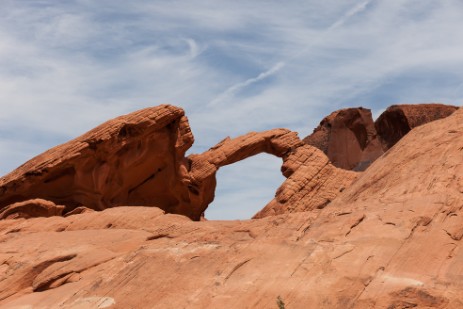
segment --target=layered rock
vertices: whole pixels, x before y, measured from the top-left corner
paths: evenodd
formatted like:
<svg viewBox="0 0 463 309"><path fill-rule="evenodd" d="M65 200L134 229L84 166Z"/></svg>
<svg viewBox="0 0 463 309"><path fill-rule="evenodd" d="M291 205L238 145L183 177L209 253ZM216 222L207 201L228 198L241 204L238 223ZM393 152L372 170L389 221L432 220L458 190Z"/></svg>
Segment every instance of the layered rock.
<svg viewBox="0 0 463 309"><path fill-rule="evenodd" d="M304 145L295 132L284 129L277 129L261 132L254 132L232 139L228 138L204 153L185 157L185 152L193 143L193 136L183 110L170 104L141 110L112 120L69 142L51 149L28 162L0 180L0 211L7 209L14 203L39 198L64 206L63 214L80 213L82 209L100 210L118 206L156 206L170 213L181 214L198 221L213 199L216 186L216 172L221 167L263 152L283 158L282 172L288 178L277 191L275 199L257 216L261 217L286 212L304 211L323 207L356 178L355 174L337 169L330 164L323 153L314 147ZM37 216L25 213L33 208L23 208L21 216Z"/></svg>
<svg viewBox="0 0 463 309"><path fill-rule="evenodd" d="M462 158L463 136L463 110L459 110L448 118L429 123L411 131L386 154L372 164L354 183L324 208L316 211L279 215L256 220L219 222L215 221L193 222L183 216L167 214L155 207L120 207L68 217L37 218L0 221L0 303L0 308L275 308L280 298L287 308L463 308L463 231L463 165Z"/></svg>
<svg viewBox="0 0 463 309"><path fill-rule="evenodd" d="M370 110L361 107L357 108L349 108L336 111L325 117L311 135L305 137L303 141L322 150L336 167L350 170L363 171L374 161L395 144L413 128L429 122L447 117L455 111L458 107L441 104L423 104L405 105L393 105L383 112L374 123Z"/></svg>
<svg viewBox="0 0 463 309"><path fill-rule="evenodd" d="M327 157L323 152L316 148L305 144L289 154L284 160L282 167L283 175L287 178L277 190L274 199L267 204L263 209L256 214L253 218L260 218L287 213L307 211L324 208L342 192L346 188L350 186L357 178L359 174L357 173L337 168L330 163Z"/></svg>
<svg viewBox="0 0 463 309"><path fill-rule="evenodd" d="M0 210L13 203L38 198L48 200L60 205L65 205L64 214L80 206L98 210L121 205L154 205L174 213L182 212L184 203L188 203L188 191L179 172L187 162L183 155L193 142L193 137L183 110L168 104L156 107L144 109L109 121L73 140L51 149L29 161L11 173L0 179Z"/></svg>
<svg viewBox="0 0 463 309"><path fill-rule="evenodd" d="M334 167L323 153L315 147L304 145L294 132L284 129L276 129L259 133L252 132L234 139L227 138L203 154L190 156L191 164L190 175L196 191L200 192L199 196L208 198L202 203L204 211L209 203L213 201L216 182L215 175L220 167L237 162L251 156L264 152L283 158L281 171L287 179L277 190L274 199L257 214L253 218L261 218L267 216L285 213L307 211L324 207L356 179L357 173L347 171Z"/></svg>

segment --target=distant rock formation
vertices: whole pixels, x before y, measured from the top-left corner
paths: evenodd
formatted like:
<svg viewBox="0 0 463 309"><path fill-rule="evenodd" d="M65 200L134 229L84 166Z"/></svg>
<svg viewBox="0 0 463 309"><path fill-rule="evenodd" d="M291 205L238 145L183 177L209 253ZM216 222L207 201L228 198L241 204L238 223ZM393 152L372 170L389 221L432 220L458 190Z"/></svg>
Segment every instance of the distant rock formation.
<svg viewBox="0 0 463 309"><path fill-rule="evenodd" d="M334 166L348 170L363 171L373 162L396 143L413 128L435 120L448 117L459 107L440 104L416 104L414 105L394 105L389 107L374 123L370 109L360 108L349 108L336 111L324 118L312 134L302 139L306 144L314 146L323 151L328 157Z"/></svg>
<svg viewBox="0 0 463 309"><path fill-rule="evenodd" d="M283 158L282 173L287 178L277 190L275 196L254 218L259 218L286 213L307 211L324 208L355 181L359 174L348 170L362 171L414 127L450 115L457 107L433 104L412 106L408 105L394 106L388 109L373 123L371 112L363 108L353 108L337 111L324 118L319 127L302 142L295 133L285 129L277 129L261 132L252 132L233 139L227 138L204 153L184 156L195 140L183 110L175 106L165 105L144 109L109 121L73 140L49 150L27 162L11 173L0 179L0 218L48 216L53 215L68 215L120 206L156 206L169 213L181 214L198 221L214 198L216 186L216 174L219 168L264 152ZM43 199L39 204L36 199Z"/></svg>

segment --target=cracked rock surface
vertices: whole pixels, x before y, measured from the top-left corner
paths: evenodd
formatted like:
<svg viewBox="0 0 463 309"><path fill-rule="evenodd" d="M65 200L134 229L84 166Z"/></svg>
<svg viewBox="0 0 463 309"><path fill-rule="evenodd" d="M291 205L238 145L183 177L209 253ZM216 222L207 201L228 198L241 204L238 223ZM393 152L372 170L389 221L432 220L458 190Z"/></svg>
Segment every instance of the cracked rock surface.
<svg viewBox="0 0 463 309"><path fill-rule="evenodd" d="M320 150L304 144L295 133L285 129L275 129L262 132L252 132L232 139L227 138L204 153L184 157L194 140L188 121L182 109L171 105L163 105L145 109L113 119L75 139L46 151L0 179L0 218L49 216L50 212L38 211L39 206L18 207L17 203L33 204L37 198L46 203L61 205L60 212L51 213L66 215L80 213L83 209L98 210L121 206L156 206L169 213L181 214L198 221L214 198L216 183L216 173L219 168L264 152L280 157L283 161L282 172L287 179L276 192L275 199L255 217L261 217L289 212L305 211L326 206L330 202L357 177L356 173L335 168Z"/></svg>
<svg viewBox="0 0 463 309"><path fill-rule="evenodd" d="M414 128L384 155L377 160L350 185L323 207L317 207L304 212L278 214L255 220L237 221L194 221L184 216L166 213L157 207L117 207L91 212L83 210L67 217L9 218L0 221L0 308L277 308L277 299L281 299L288 308L463 308L463 110L459 109L449 117ZM288 159L307 148L297 147L297 151L284 154L283 172L289 175L287 181L297 172L301 159ZM222 164L241 158L227 154L228 162L220 156L220 144L215 152L204 155L212 161L197 170L209 170L208 164ZM285 152L271 143L264 142L266 151ZM273 139L266 133L259 137L268 141ZM307 147L316 159L319 152ZM255 146L249 146L249 154L255 152Z"/></svg>

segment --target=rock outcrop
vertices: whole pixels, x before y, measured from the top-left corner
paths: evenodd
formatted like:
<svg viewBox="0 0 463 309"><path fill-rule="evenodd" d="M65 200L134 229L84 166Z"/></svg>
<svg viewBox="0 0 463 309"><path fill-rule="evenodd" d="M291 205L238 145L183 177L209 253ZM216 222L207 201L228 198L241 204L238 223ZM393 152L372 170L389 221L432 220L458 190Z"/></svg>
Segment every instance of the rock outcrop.
<svg viewBox="0 0 463 309"><path fill-rule="evenodd" d="M288 178L276 191L275 198L252 218L260 218L287 213L308 211L316 209L323 209L357 178L359 174L354 172L337 168L330 163L328 158L323 152L316 148L308 145L299 147L285 158L282 167L283 175Z"/></svg>
<svg viewBox="0 0 463 309"><path fill-rule="evenodd" d="M387 108L385 112L383 112L375 122L375 128L381 138L384 149L388 149L395 145L396 143L412 129L423 124L447 117L457 110L459 107L440 104L429 104L405 105L393 105Z"/></svg>
<svg viewBox="0 0 463 309"><path fill-rule="evenodd" d="M276 197L257 217L286 212L304 211L324 207L356 178L356 174L338 169L332 166L320 150L303 144L295 132L284 129L276 129L263 132L254 132L232 139L228 138L204 153L185 157L185 153L192 144L194 139L183 109L168 105L144 109L109 121L69 142L51 149L29 161L8 175L0 179L0 211L10 208L12 204L38 198L64 206L63 215L78 213L83 209L101 210L118 206L156 206L170 213L181 214L198 221L213 199L216 186L216 172L221 167L263 152L283 158L282 172L288 178L277 191ZM23 208L21 216L28 216L27 212L33 208Z"/></svg>
<svg viewBox="0 0 463 309"><path fill-rule="evenodd" d="M383 156L372 164L355 182L324 208L314 211L276 215L257 220L235 221L208 221L194 222L183 216L167 214L155 207L119 207L67 217L35 218L0 221L0 308L278 308L276 300L281 299L287 308L463 308L463 302L463 149L463 109L450 116L413 129Z"/></svg>
<svg viewBox="0 0 463 309"><path fill-rule="evenodd" d="M413 128L429 122L447 117L455 111L458 107L441 104L423 104L407 105L391 105L374 123L370 110L361 107L357 108L349 108L336 111L324 118L312 134L302 139L305 143L316 147L324 152L335 166L341 168L349 170L362 171L396 143Z"/></svg>
<svg viewBox="0 0 463 309"><path fill-rule="evenodd" d="M378 138L370 109L361 108L349 108L336 111L324 118L312 134L303 139L305 143L316 147L324 152L329 158L334 166L345 169L362 171L367 167L375 160L384 153L379 139Z"/></svg>
<svg viewBox="0 0 463 309"><path fill-rule="evenodd" d="M231 164L257 154L265 152L282 158L283 162L281 170L286 179L276 192L274 199L257 214L253 218L258 218L285 213L306 211L323 208L356 179L357 173L347 171L334 167L320 150L312 146L304 145L294 132L284 129L277 129L258 133L252 132L234 139L227 138L201 155L191 155L188 159L192 162L190 174L195 190L200 193L197 195L208 199L197 204L203 205L203 212L209 203L213 201L216 182L215 174L220 167Z"/></svg>
<svg viewBox="0 0 463 309"><path fill-rule="evenodd" d="M60 205L65 205L64 214L78 207L85 206L92 209L99 210L122 205L157 206L169 212L182 213L184 204L188 202L188 191L179 172L187 163L184 154L194 141L187 120L182 109L167 104L157 107L144 109L109 121L73 140L51 149L29 161L11 173L0 179L0 210L15 202L38 198L48 200Z"/></svg>
<svg viewBox="0 0 463 309"><path fill-rule="evenodd" d="M0 212L0 219L7 219L26 218L41 217L60 216L65 208L65 206L57 205L52 202L46 200L40 199L33 199L15 203L8 206Z"/></svg>

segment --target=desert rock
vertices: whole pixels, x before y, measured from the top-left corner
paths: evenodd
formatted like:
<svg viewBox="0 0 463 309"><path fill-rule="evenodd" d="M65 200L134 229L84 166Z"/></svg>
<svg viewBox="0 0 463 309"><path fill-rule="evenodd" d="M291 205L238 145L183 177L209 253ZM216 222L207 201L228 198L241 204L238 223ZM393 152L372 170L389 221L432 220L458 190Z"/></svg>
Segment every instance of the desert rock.
<svg viewBox="0 0 463 309"><path fill-rule="evenodd" d="M178 171L185 162L184 154L194 141L186 118L182 109L168 105L163 105L157 107L144 109L109 121L73 140L51 149L29 161L11 173L0 179L0 210L10 204L30 199L40 198L65 206L64 214L80 206L84 206L97 210L122 205L155 205L175 214L182 205L182 198L188 199L188 194Z"/></svg>
<svg viewBox="0 0 463 309"><path fill-rule="evenodd" d="M191 168L190 175L193 180L201 179L200 185L195 185L196 191L200 192L199 196L209 198L203 204L203 212L208 205L213 200L216 182L215 174L220 167L242 160L250 156L265 152L282 158L283 162L281 170L286 179L277 190L274 199L257 214L253 218L261 218L267 216L285 213L307 211L324 207L356 179L357 173L347 171L334 167L319 149L302 143L295 132L284 129L275 129L270 131L260 132L252 132L234 139L227 138L203 154L190 156Z"/></svg>
<svg viewBox="0 0 463 309"><path fill-rule="evenodd" d="M22 202L18 202L7 206L0 212L0 219L26 218L58 216L61 215L66 206L56 205L55 203L41 199L33 199L31 200L27 200Z"/></svg>
<svg viewBox="0 0 463 309"><path fill-rule="evenodd" d="M459 109L449 117L414 128L384 155L377 160L363 173L355 173L357 180L347 187L325 206L308 211L270 216L256 220L234 221L193 221L184 216L168 214L156 207L117 207L65 217L59 216L0 220L0 308L277 308L277 299L283 300L287 308L463 308L463 202L463 110ZM289 179L301 169L302 163L318 161L301 159L307 155L323 158L323 153L309 146L300 146L293 134L287 131L248 135L246 156L262 149L282 155L284 162L282 169ZM240 159L245 154L231 151L229 146L243 144L232 139L223 142L203 156L202 164L191 170L201 175L221 164ZM287 153L273 144L272 140L296 147Z"/></svg>
<svg viewBox="0 0 463 309"><path fill-rule="evenodd" d="M277 308L277 299L283 300L287 308L463 308L463 205L462 201L463 191L463 109L450 116L413 129L383 156L376 161L326 207L306 212L288 213L247 221L192 221L183 216L167 214L155 207L119 207L67 217L32 218L0 221L0 303L1 308Z"/></svg>
<svg viewBox="0 0 463 309"><path fill-rule="evenodd" d="M405 104L401 105L393 105L383 112L374 123L370 110L361 107L357 108L349 108L336 111L324 118L312 134L302 139L306 143L316 147L324 152L335 166L341 168L349 170L363 171L373 162L396 143L413 128L435 120L447 117L455 111L458 107L441 104L418 104L410 105Z"/></svg>
<svg viewBox="0 0 463 309"><path fill-rule="evenodd" d="M334 166L349 170L357 170L362 171L367 167L384 152L380 142L377 137L375 126L370 109L361 108L349 108L336 111L324 118L312 134L304 138L304 142L314 146L323 151L329 158Z"/></svg>
<svg viewBox="0 0 463 309"><path fill-rule="evenodd" d="M435 120L441 119L447 117L453 113L459 107L441 104L420 104L416 105L406 104L401 105L394 105L387 108L386 111L381 114L375 123L376 130L381 138L385 149L389 149L393 146L405 135L413 128Z"/></svg>
<svg viewBox="0 0 463 309"><path fill-rule="evenodd" d="M29 161L0 180L0 210L7 208L10 204L26 200L40 198L64 206L63 215L79 213L86 209L101 210L112 207L122 206L156 206L170 213L181 214L198 221L213 199L216 186L216 173L220 167L231 164L263 152L283 158L282 172L288 178L277 191L275 199L257 217L286 212L304 211L324 207L357 177L354 173L339 170L330 164L323 153L314 147L304 145L295 132L284 129L277 129L261 132L252 132L233 139L227 138L204 153L185 157L185 153L193 143L193 136L183 109L169 105L144 109L109 121L73 140L51 149Z"/></svg>

